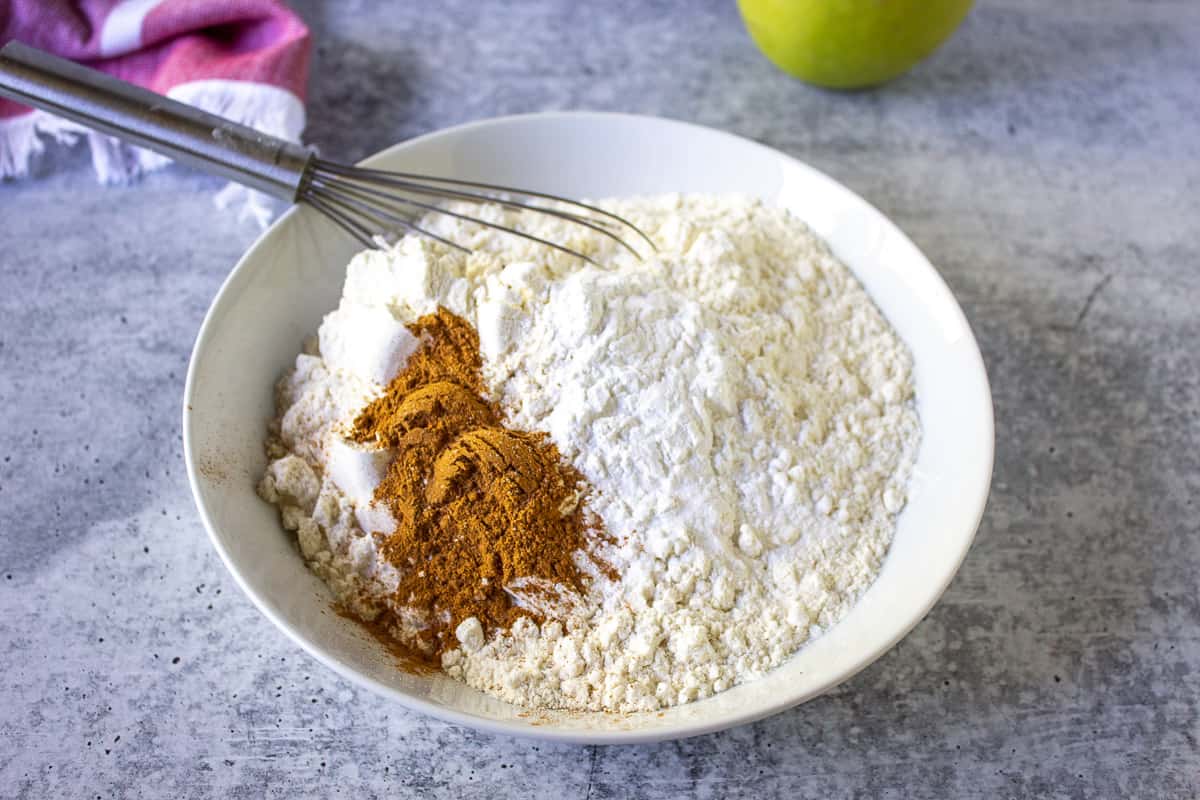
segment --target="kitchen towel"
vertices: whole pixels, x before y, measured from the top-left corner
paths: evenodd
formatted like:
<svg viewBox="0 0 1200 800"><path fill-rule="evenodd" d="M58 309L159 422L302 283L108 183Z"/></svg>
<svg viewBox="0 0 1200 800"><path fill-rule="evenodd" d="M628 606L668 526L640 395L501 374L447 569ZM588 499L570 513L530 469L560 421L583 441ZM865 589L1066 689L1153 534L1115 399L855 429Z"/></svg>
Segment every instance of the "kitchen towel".
<svg viewBox="0 0 1200 800"><path fill-rule="evenodd" d="M282 2L267 0L0 0L0 45L14 39L70 59L275 136L298 141L305 124L305 97L311 40L306 25ZM67 145L86 139L98 178L104 183L120 183L169 162L166 158L43 112L0 99L0 178L18 177L28 173L32 159L44 150L47 138Z"/></svg>

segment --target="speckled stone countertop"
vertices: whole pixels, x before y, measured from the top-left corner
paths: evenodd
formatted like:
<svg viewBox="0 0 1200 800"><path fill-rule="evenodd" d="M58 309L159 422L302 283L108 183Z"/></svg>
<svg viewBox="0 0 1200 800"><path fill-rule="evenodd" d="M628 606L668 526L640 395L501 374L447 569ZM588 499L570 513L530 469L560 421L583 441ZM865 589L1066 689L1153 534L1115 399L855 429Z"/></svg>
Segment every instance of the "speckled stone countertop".
<svg viewBox="0 0 1200 800"><path fill-rule="evenodd" d="M211 296L257 230L211 205L220 182L173 167L128 188L98 188L82 151L52 151L30 179L0 187L0 797L316 797L577 798L772 797L1195 798L1200 791L1200 244L1200 6L1192 0L983 0L951 43L910 75L878 91L845 95L812 89L773 70L743 33L732 1L637 3L402 4L308 0L297 5L317 36L308 139L348 160L437 127L493 115L547 109L614 109L687 119L748 136L801 158L844 182L900 223L942 272L970 317L988 364L996 405L997 455L992 497L975 545L945 598L897 648L829 695L754 725L680 742L625 748L554 746L477 734L387 705L310 660L243 598L210 546L192 505L182 459L179 422L183 378L194 336Z"/></svg>

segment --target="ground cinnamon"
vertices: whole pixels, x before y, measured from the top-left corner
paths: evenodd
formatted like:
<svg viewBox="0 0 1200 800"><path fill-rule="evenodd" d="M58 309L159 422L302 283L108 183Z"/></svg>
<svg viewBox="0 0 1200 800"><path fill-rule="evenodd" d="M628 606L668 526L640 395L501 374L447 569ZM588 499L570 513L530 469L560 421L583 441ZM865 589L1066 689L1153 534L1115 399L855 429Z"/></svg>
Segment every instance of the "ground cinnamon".
<svg viewBox="0 0 1200 800"><path fill-rule="evenodd" d="M399 571L398 603L427 613L428 627L421 646L439 652L459 645L452 632L463 620L476 616L487 632L510 626L521 615L541 620L547 607L562 608L585 589L586 577L575 558L592 550L599 534L580 500L585 488L583 477L566 462L545 434L506 429L499 407L485 400L477 333L467 321L442 308L408 326L422 344L382 395L368 405L355 419L350 439L394 449L395 455L374 496L391 510L398 527L383 542L382 553Z"/></svg>

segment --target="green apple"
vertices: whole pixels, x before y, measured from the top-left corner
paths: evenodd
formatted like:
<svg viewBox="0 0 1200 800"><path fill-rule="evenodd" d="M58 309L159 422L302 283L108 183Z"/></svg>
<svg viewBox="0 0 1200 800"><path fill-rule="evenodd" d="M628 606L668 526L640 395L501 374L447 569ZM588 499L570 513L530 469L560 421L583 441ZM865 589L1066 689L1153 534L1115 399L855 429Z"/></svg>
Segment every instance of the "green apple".
<svg viewBox="0 0 1200 800"><path fill-rule="evenodd" d="M933 52L958 27L972 5L972 0L737 0L749 34L761 50L781 70L818 86L840 89L862 88L883 83L901 74Z"/></svg>

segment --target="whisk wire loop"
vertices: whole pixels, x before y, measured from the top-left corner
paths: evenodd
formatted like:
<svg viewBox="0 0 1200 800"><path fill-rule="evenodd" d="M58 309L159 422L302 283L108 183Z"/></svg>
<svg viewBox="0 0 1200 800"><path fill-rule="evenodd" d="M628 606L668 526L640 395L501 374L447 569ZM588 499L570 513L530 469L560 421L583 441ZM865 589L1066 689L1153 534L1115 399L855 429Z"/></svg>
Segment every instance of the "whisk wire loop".
<svg viewBox="0 0 1200 800"><path fill-rule="evenodd" d="M616 234L608 230L609 226L623 228L635 234L648 245L652 252L658 251L650 237L627 219L597 206L557 195L528 189L481 182L387 170L347 166L314 158L311 170L314 177L335 177L362 183L380 183L417 193L482 203L492 203L511 208L546 214L581 224L609 236L639 258L638 252ZM580 214L511 199L515 195L546 200L577 209ZM483 190L488 194L444 188L454 186Z"/></svg>
<svg viewBox="0 0 1200 800"><path fill-rule="evenodd" d="M381 190L355 184L330 184L316 177L312 183L312 191L318 196L341 198L349 202L349 198L356 198L355 205L365 212L372 210L409 229L462 250L470 251L442 237L421 229L395 214L385 214L381 204L388 203L422 209L427 212L447 216L511 234L568 254L598 266L596 261L582 252L542 237L480 218L457 212L435 204L415 200ZM363 205L372 202L376 203L375 208Z"/></svg>

